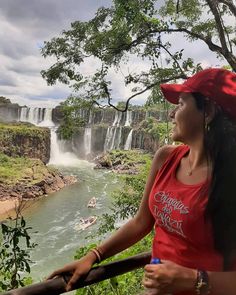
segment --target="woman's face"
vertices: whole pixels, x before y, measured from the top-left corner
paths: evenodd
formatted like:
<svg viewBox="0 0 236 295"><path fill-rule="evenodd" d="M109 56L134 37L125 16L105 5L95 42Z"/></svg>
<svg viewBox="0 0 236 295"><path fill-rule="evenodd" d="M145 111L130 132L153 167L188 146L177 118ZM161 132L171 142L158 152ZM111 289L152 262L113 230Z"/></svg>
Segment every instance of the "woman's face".
<svg viewBox="0 0 236 295"><path fill-rule="evenodd" d="M187 144L197 140L203 140L204 132L204 113L197 108L195 100L193 96L189 93L181 93L179 98L179 102L175 109L171 112L170 116L174 125L173 129L172 138L175 141L179 141Z"/></svg>

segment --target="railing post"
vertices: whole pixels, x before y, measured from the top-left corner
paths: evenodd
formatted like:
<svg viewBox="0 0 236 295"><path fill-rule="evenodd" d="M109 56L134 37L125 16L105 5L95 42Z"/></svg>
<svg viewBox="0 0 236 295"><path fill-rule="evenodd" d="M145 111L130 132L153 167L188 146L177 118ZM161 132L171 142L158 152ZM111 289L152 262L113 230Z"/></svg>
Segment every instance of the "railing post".
<svg viewBox="0 0 236 295"><path fill-rule="evenodd" d="M80 279L77 283L74 288L75 289L81 288L104 280L110 278L123 274L142 267L150 262L151 255L149 251L145 253L139 254L125 259L94 267L89 272L86 277ZM70 279L71 275L66 275L63 277L58 277L54 279L35 284L21 288L12 290L1 294L2 295L57 295L61 294L65 292L66 283Z"/></svg>

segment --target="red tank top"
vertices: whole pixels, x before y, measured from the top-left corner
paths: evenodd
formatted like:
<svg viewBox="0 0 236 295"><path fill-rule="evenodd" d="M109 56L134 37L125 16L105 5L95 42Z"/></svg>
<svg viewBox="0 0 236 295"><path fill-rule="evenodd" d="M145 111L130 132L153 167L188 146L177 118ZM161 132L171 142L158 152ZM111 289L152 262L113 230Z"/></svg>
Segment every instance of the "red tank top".
<svg viewBox="0 0 236 295"><path fill-rule="evenodd" d="M185 145L181 145L174 149L157 174L156 178L149 197L149 207L155 219L155 234L153 242L152 253L153 257L157 257L162 259L169 260L186 267L214 271L219 271L223 270L223 259L221 254L214 249L214 245L211 224L204 219L204 212L208 198L207 192L208 184L208 180L202 183L191 185L184 184L178 181L176 177L176 171L181 159L189 152L189 147ZM189 295L192 293L180 293Z"/></svg>

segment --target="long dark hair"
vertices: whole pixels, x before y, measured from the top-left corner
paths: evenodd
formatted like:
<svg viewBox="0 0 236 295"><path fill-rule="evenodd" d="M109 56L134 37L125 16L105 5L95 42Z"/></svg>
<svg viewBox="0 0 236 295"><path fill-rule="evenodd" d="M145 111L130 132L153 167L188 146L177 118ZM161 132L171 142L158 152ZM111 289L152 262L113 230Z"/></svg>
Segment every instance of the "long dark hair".
<svg viewBox="0 0 236 295"><path fill-rule="evenodd" d="M205 127L204 142L207 159L212 165L212 172L209 190L209 197L205 212L205 217L210 219L212 223L215 248L224 256L224 269L230 269L230 265L232 261L232 257L236 248L236 122L227 115L224 111L219 108L211 122ZM207 100L201 93L192 93L195 99L197 108L205 113Z"/></svg>

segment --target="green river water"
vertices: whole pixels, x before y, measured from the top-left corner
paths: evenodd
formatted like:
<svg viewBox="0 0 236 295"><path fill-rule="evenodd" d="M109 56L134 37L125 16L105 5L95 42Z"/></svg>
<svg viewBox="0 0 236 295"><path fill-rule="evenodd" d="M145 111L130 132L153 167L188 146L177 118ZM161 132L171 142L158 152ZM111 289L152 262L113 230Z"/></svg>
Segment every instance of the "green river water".
<svg viewBox="0 0 236 295"><path fill-rule="evenodd" d="M39 245L32 251L31 257L34 262L31 268L31 275L35 281L41 280L51 272L56 269L73 260L76 249L91 242L96 242L98 238L95 235L97 229L101 220L102 213L108 212L111 202L111 195L114 190L119 187L118 178L111 172L104 170L94 170L92 164L86 161L77 159L72 166L57 166L63 173L69 175L74 175L79 179L78 183L66 187L58 192L51 194L36 201L28 203L28 207L25 211L24 215L28 226L31 226L36 233L32 234L32 240ZM97 215L97 222L83 231L76 229L76 225L80 222L81 217L85 218L92 215ZM87 203L93 197L97 197L97 203L96 208L87 208ZM90 234L94 234L94 239L85 237Z"/></svg>

